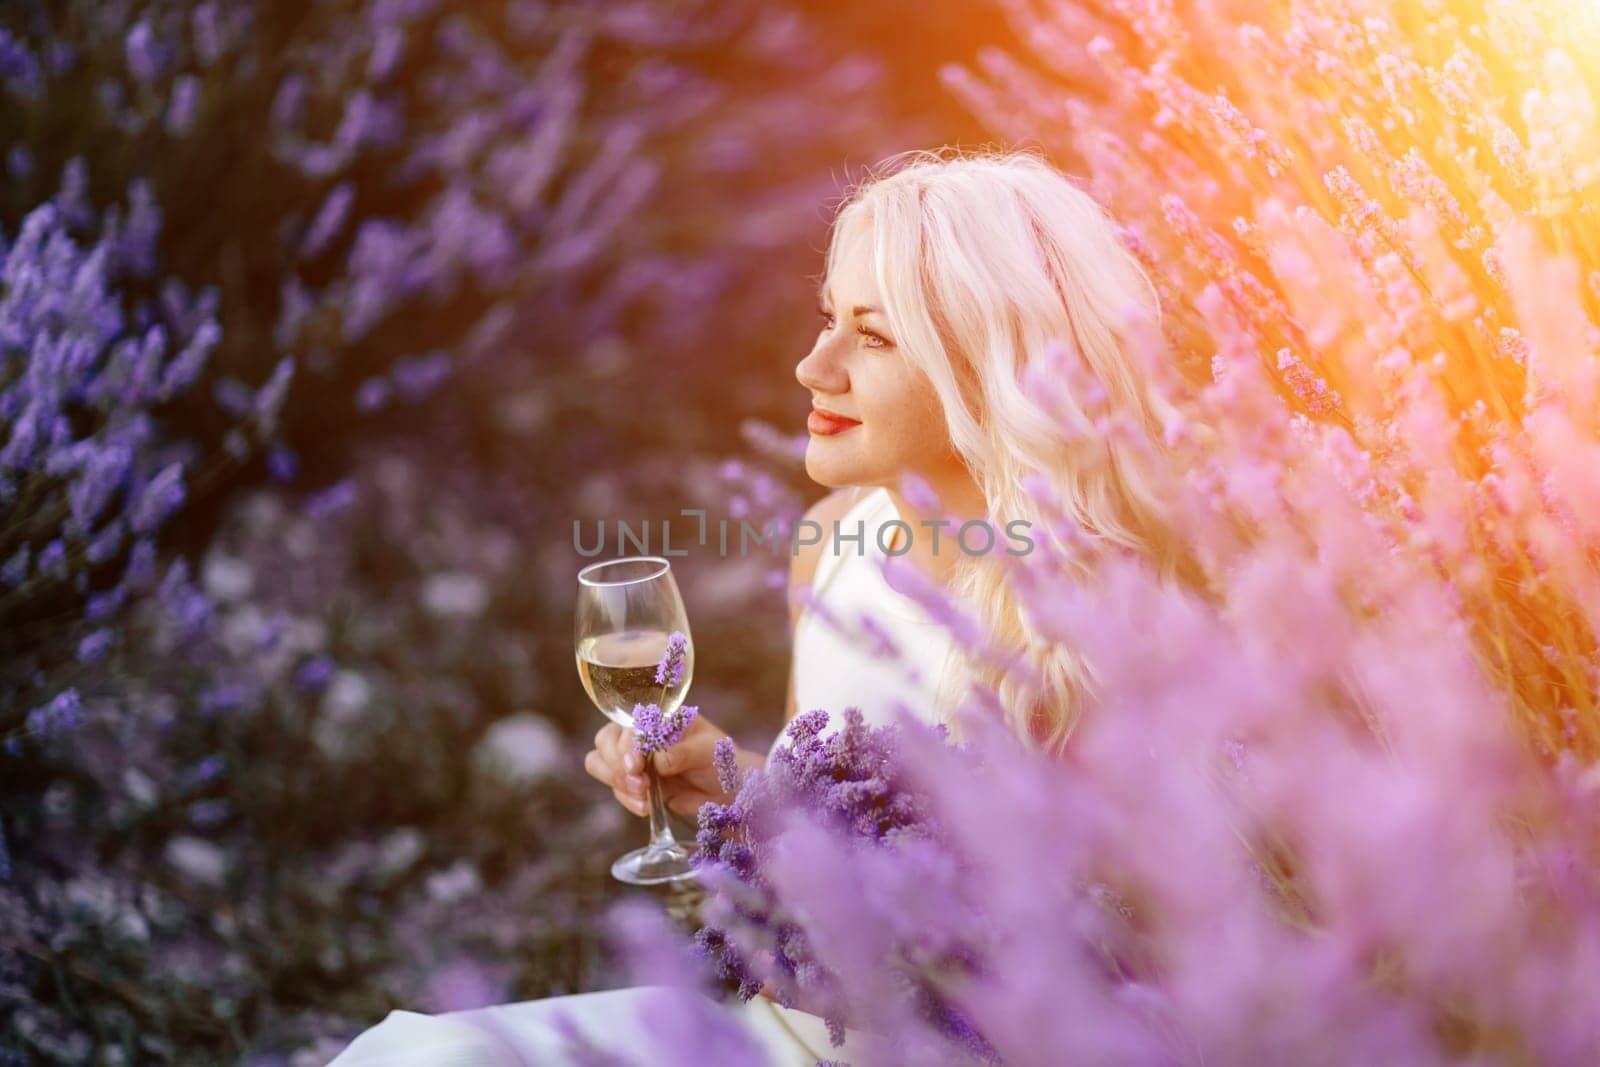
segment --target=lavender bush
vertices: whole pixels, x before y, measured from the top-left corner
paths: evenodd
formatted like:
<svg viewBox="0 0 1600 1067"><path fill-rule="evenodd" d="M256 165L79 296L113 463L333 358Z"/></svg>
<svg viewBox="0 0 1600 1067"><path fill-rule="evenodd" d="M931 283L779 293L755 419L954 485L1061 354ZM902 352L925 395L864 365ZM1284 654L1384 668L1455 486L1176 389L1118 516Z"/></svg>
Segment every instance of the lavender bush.
<svg viewBox="0 0 1600 1067"><path fill-rule="evenodd" d="M574 991L606 973L597 942L585 933L603 902L595 849L624 843L624 819L580 775L576 707L551 698L552 654L540 652L538 613L505 580L517 557L507 530L461 523L474 489L463 477L448 486L413 457L388 450L337 491L304 498L280 488L247 495L194 567L176 563L156 596L136 602L118 630L123 639L84 685L80 724L36 741L6 788L40 790L36 803L8 802L5 816L13 852L5 875L7 1035L46 1062L91 1058L97 1029L132 1062L223 1058L240 1045L323 1063L349 1035L398 1003L435 1011L514 998L518 990ZM73 983L76 1011L50 994L57 971Z"/></svg>
<svg viewBox="0 0 1600 1067"><path fill-rule="evenodd" d="M549 6L511 0L460 11L434 0L323 0L303 8L168 1L55 9L28 4L0 13L6 44L0 138L12 150L11 212L31 206L63 161L43 155L73 145L89 159L91 176L137 157L158 203L186 203L180 239L169 242L172 272L219 286L226 329L218 377L260 382L284 350L300 354L301 379L286 415L290 447L328 476L339 468L323 442L305 447L330 424L384 420L458 377L463 413L490 411L513 431L567 410L598 426L634 427L629 437L589 432L604 469L635 453L653 426L593 407L596 384L625 389L664 358L675 373L659 381L691 405L714 396L729 409L773 413L770 375L728 372L758 360L705 357L730 342L721 306L739 306L760 351L774 348L773 323L802 323L802 306L768 280L810 268L806 245L821 229L815 207L834 191L833 159L894 138L929 139L933 128L910 119L890 128L883 103L862 95L883 79L881 66L864 53L840 58L814 21L789 10L744 11L708 2L612 11L579 3ZM497 470L523 468L483 444Z"/></svg>
<svg viewBox="0 0 1600 1067"><path fill-rule="evenodd" d="M1595 695L1589 454L1597 437L1592 377L1600 304L1595 246L1593 87L1581 73L1600 63L1600 36L1580 12L1494 1L1470 9L1420 2L1362 3L1209 5L1204 15L1163 5L999 4L1026 47L942 70L945 82L996 130L1026 132L1073 167L1117 217L1161 289L1176 359L1193 386L1241 358L1254 358L1270 371L1278 400L1306 417L1291 432L1326 435L1344 487L1387 532L1385 546L1415 566L1445 572L1485 669L1509 695L1528 742L1548 762L1564 751L1599 756Z"/></svg>
<svg viewBox="0 0 1600 1067"><path fill-rule="evenodd" d="M82 160L72 161L60 192L31 212L7 249L0 231L0 402L7 434L0 458L0 496L12 518L0 536L1 617L6 623L4 691L12 698L0 717L7 753L19 756L27 737L47 732L63 715L47 691L92 672L117 641L116 616L131 599L156 591L159 581L158 534L185 501L191 481L217 475L220 464L196 458L196 443L179 437L162 417L168 406L193 387L219 339L214 290L191 298L176 279L163 287L160 301L130 297L127 291L152 274L160 219L145 186L135 184L127 216L116 206L101 215L85 200ZM261 389L246 393L242 420L227 434L230 448L242 457L270 441L293 365L286 359ZM63 645L74 650L74 666L50 673L44 668ZM21 705L32 699L44 701L24 715Z"/></svg>
<svg viewBox="0 0 1600 1067"><path fill-rule="evenodd" d="M656 402L768 416L782 322L804 320L804 295L769 283L807 270L834 159L930 136L927 126L891 125L870 91L881 69L869 56L841 56L802 12L643 4L624 11L508 2L459 12L439 3L329 1L307 6L196 3L9 5L0 11L0 252L14 268L0 284L7 500L5 749L0 798L0 1054L25 1062L190 1062L237 1058L318 1063L394 1005L436 1010L603 985L610 971L590 928L610 886L590 859L624 843L622 817L577 773L590 722L570 666L571 518L717 504L717 462L694 455L730 445L739 420L651 421L617 398L648 386ZM731 726L764 725L756 687L779 677L778 643L749 628L771 559L729 568L695 625L748 669L723 681ZM792 506L793 492L762 472L736 472L756 509ZM95 370L102 409L80 395ZM128 200L115 222L91 206ZM670 436L672 460L647 459Z"/></svg>

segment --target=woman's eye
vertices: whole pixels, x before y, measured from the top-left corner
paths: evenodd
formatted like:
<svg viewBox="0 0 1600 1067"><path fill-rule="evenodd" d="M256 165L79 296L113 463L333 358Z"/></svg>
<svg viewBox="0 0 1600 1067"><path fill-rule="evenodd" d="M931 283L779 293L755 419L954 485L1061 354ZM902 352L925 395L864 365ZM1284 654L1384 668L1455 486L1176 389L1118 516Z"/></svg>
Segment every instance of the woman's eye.
<svg viewBox="0 0 1600 1067"><path fill-rule="evenodd" d="M868 343L869 347L880 348L889 347L889 342L880 335L864 327L858 327L858 333L869 339ZM818 314L823 320L823 330L831 329L833 316L829 311L818 309Z"/></svg>

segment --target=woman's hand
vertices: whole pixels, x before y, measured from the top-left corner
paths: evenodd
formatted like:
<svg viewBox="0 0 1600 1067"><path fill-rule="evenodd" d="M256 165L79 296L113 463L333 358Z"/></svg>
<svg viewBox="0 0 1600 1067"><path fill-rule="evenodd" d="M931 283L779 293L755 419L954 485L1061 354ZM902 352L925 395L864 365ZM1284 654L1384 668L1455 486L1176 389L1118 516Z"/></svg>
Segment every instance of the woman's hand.
<svg viewBox="0 0 1600 1067"><path fill-rule="evenodd" d="M653 757L667 808L692 819L706 801L726 803L731 799L720 787L713 761L715 743L728 734L698 714L675 745ZM635 731L608 722L595 736L594 749L586 754L583 767L591 776L611 787L616 800L638 816L647 814L647 784L643 758L635 751ZM759 754L736 748L736 757L742 769L765 763Z"/></svg>

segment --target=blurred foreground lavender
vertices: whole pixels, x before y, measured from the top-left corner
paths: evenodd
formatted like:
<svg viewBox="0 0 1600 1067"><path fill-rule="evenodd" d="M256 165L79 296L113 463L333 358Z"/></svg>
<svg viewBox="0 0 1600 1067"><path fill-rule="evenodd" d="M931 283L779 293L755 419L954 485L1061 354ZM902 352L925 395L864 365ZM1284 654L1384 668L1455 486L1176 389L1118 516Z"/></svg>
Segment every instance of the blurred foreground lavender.
<svg viewBox="0 0 1600 1067"><path fill-rule="evenodd" d="M1226 578L1205 597L1158 581L1141 563L1104 552L1065 519L1051 526L1050 551L1014 561L1045 632L1082 650L1096 677L1097 700L1059 760L1025 750L990 714L963 717L963 747L913 717L898 723L896 738L858 736L828 757L811 745L812 787L772 791L754 771L731 808L703 808L715 932L701 943L743 985L816 991L811 1007L847 1005L865 1050L855 1064L965 1063L986 1047L1007 1063L1591 1063L1600 1055L1600 1025L1585 1007L1600 991L1593 963L1600 951L1600 769L1564 752L1548 767L1530 752L1500 691L1463 641L1462 606L1438 574L1401 565L1360 510L1329 488L1341 454L1331 433L1286 440L1263 370L1234 353L1221 383L1202 392L1218 483L1175 472L1166 497L1210 559L1226 560ZM622 925L639 969L708 992L713 974L659 927L645 937L631 914ZM1256 524L1216 522L1218 494L1252 505ZM877 833L899 804L924 834ZM703 1024L713 1033L726 1019L708 1008ZM1265 475L1276 488L1270 496L1250 492Z"/></svg>
<svg viewBox="0 0 1600 1067"><path fill-rule="evenodd" d="M838 730L824 735L830 717L825 709L812 709L795 716L767 767L738 775L731 741L719 740L716 765L721 786L733 799L726 805L710 803L700 809L699 850L692 861L709 896L694 943L712 964L715 977L736 983L739 998L747 1000L764 986L785 1007L799 1006L826 1018L833 1042L840 1045L845 1024L860 1021L860 1007L845 997L839 981L809 946L807 909L790 909L768 879L768 870L781 859L789 828L799 821L837 834L852 847L881 848L914 864L917 853L942 837L924 794L927 782L912 777L900 751L900 726L867 727L858 708L846 707ZM934 950L940 932L929 928L913 951L919 963L943 951L953 967L972 959L972 951ZM964 1024L923 988L930 1017L944 1019L952 1035L964 1032ZM917 967L911 967L907 979L915 983ZM975 1043L974 1052L989 1053Z"/></svg>

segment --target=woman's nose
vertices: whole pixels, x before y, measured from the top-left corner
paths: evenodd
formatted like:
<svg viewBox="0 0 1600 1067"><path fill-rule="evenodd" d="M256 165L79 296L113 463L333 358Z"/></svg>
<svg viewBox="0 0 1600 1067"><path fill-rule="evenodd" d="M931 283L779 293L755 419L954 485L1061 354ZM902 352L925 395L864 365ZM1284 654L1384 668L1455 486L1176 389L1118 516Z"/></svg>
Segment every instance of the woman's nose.
<svg viewBox="0 0 1600 1067"><path fill-rule="evenodd" d="M828 345L819 341L806 356L797 363L795 372L798 382L812 392L836 394L845 392L848 379L839 361L830 351Z"/></svg>

